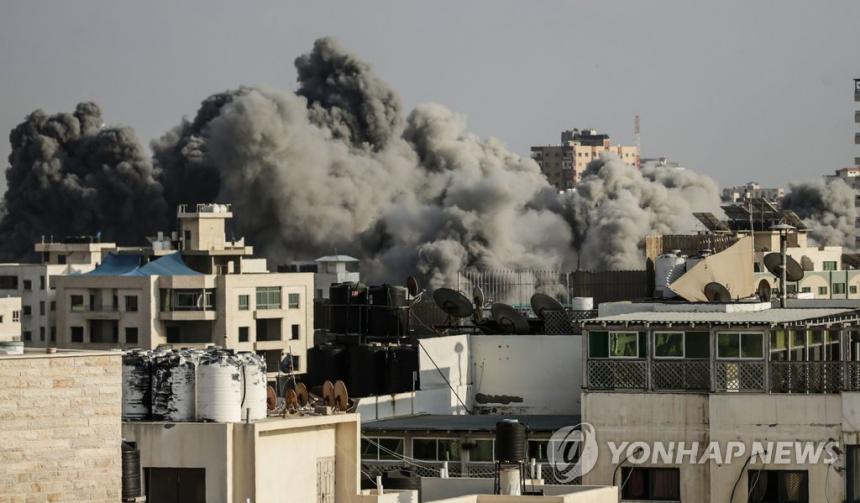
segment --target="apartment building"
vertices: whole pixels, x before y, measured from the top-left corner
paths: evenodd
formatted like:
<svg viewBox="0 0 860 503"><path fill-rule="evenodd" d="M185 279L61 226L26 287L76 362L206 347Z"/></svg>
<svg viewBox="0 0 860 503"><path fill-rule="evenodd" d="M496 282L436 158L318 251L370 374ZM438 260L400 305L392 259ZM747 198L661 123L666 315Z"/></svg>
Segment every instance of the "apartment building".
<svg viewBox="0 0 860 503"><path fill-rule="evenodd" d="M723 188L721 195L722 200L726 202L737 203L743 203L748 202L752 199L765 199L771 202L779 203L785 195L785 189L781 187L770 188L762 187L757 182L749 182L743 185Z"/></svg>
<svg viewBox="0 0 860 503"><path fill-rule="evenodd" d="M151 250L121 250L107 255L99 266L86 273L55 277L51 284L56 290L57 346L70 348L155 347L165 344L187 347L200 347L211 344L243 351L254 351L265 355L269 372L276 373L284 356L291 355L294 372L306 371L306 350L312 343L313 307L313 273L268 273L265 259L253 258L253 249L241 240L229 241L225 239L225 222L233 216L228 205L198 205L194 207L179 207L179 232L167 240L162 235L155 239Z"/></svg>
<svg viewBox="0 0 860 503"><path fill-rule="evenodd" d="M531 156L539 165L542 171L552 185L560 191L571 189L580 181L585 170L590 162L599 158L602 153L614 153L624 162L638 169L640 165L640 153L637 146L612 145L609 135L600 133L592 129L574 129L561 132L561 141L559 145L531 146Z"/></svg>
<svg viewBox="0 0 860 503"><path fill-rule="evenodd" d="M664 499L679 501L827 501L857 501L856 485L860 479L860 434L857 397L860 390L860 312L836 303L817 303L810 307L771 308L769 303L689 304L651 303L604 304L599 317L587 322L583 354L583 421L595 426L600 452L595 469L584 477L584 483L606 483L616 475L630 482L621 486L622 500L652 500L648 487L660 486ZM839 458L832 464L810 458L804 461L788 454L775 457L776 443L782 441L840 444L826 452ZM689 451L694 445L704 449L715 442L724 454L729 441L743 454L729 459L704 456L698 449L693 455L654 455L656 442L673 442ZM636 443L642 450L625 464L623 457L613 463L608 444ZM766 446L753 456L755 443Z"/></svg>
<svg viewBox="0 0 860 503"><path fill-rule="evenodd" d="M0 298L0 342L9 341L20 341L21 335L21 299L17 297Z"/></svg>
<svg viewBox="0 0 860 503"><path fill-rule="evenodd" d="M35 249L42 259L37 263L0 263L0 296L21 297L20 317L21 329L21 339L28 346L42 347L56 344L56 317L55 292L51 285L51 278L57 276L82 273L92 270L101 262L103 254L116 248L115 243L103 243L92 237L70 237L60 242L54 242L50 239L36 244Z"/></svg>

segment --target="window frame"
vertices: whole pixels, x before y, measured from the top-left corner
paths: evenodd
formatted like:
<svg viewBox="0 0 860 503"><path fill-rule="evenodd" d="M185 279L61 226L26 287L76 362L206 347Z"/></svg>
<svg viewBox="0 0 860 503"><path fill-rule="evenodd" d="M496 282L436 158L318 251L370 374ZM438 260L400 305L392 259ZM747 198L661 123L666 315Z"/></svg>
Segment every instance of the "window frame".
<svg viewBox="0 0 860 503"><path fill-rule="evenodd" d="M647 495L643 498L632 499L636 496L624 496L624 490L627 486L622 483L619 491L621 494L620 500L625 501L661 501L672 502L683 501L682 492L682 482L681 478L680 467L676 466L642 466L637 465L633 466L624 466L621 470L621 480L627 480L634 470L645 471L648 480L647 489ZM676 478L678 482L676 493L678 497L656 498L653 494L653 474L658 471L672 471L677 473Z"/></svg>
<svg viewBox="0 0 860 503"><path fill-rule="evenodd" d="M240 311L250 311L250 294L239 294L237 301L237 309ZM243 306L243 300L246 301Z"/></svg>
<svg viewBox="0 0 860 503"><path fill-rule="evenodd" d="M390 461L401 460L405 457L406 437L386 436L372 436L362 435L361 441L371 441L377 455L373 458L368 458L363 456L364 452L362 448L361 461ZM389 454L386 458L381 458L380 440L395 440L400 442L401 452L397 453L400 457L399 458Z"/></svg>
<svg viewBox="0 0 860 503"><path fill-rule="evenodd" d="M138 295L124 295L124 308L126 312L138 312L139 308ZM133 309L130 309L129 299L133 299Z"/></svg>
<svg viewBox="0 0 860 503"><path fill-rule="evenodd" d="M283 305L283 294L282 287L278 286L273 287L256 287L255 292L255 310L281 310ZM263 296L264 302L261 302L261 295Z"/></svg>
<svg viewBox="0 0 860 503"><path fill-rule="evenodd" d="M608 358L613 359L642 359L640 355L641 354L640 341L640 331L613 331L609 330L607 339L608 349ZM629 335L631 334L635 335L636 345L635 356L618 356L612 354L612 342L613 336L616 336L620 334Z"/></svg>
<svg viewBox="0 0 860 503"><path fill-rule="evenodd" d="M654 359L667 360L679 360L686 359L686 331L681 331L661 330L652 332L652 351ZM670 335L681 334L681 342L682 356L657 356L657 345L656 338L658 334L668 334Z"/></svg>
<svg viewBox="0 0 860 503"><path fill-rule="evenodd" d="M410 439L411 457L423 461L430 461L434 462L447 461L460 461L462 458L462 446L459 438L455 437L433 437L422 436L418 437L413 437ZM445 459L440 459L439 450L439 440L458 442L460 452L459 459L453 459L449 460ZM434 441L435 458L433 459L420 458L416 457L414 446L416 440L422 441L426 440L430 440Z"/></svg>
<svg viewBox="0 0 860 503"><path fill-rule="evenodd" d="M301 294L294 292L287 292L287 309L301 309ZM293 298L295 298L295 304L293 304Z"/></svg>
<svg viewBox="0 0 860 503"><path fill-rule="evenodd" d="M761 361L765 361L765 354L764 350L765 342L765 336L763 332L727 330L725 331L717 331L715 339L716 349L715 351L716 359L721 360L738 360ZM724 334L738 334L738 356L725 357L720 355L720 336ZM747 357L743 356L743 335L758 335L760 338L761 356L755 357Z"/></svg>

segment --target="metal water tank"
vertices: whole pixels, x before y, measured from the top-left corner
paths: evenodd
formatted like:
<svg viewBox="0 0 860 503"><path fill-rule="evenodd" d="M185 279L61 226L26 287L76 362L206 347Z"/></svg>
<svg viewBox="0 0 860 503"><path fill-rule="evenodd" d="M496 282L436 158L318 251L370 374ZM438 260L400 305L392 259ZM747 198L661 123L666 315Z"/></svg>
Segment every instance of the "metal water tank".
<svg viewBox="0 0 860 503"><path fill-rule="evenodd" d="M348 354L345 346L336 344L321 344L308 349L308 371L305 378L306 382L309 386L315 386L322 385L325 380L329 380L334 383L337 379L346 381L348 376Z"/></svg>
<svg viewBox="0 0 860 503"><path fill-rule="evenodd" d="M243 352L238 354L242 367L242 374L243 392L240 411L242 419L246 418L252 421L263 419L267 417L267 388L266 365L265 359L255 353L249 352Z"/></svg>
<svg viewBox="0 0 860 503"><path fill-rule="evenodd" d="M526 460L526 447L527 437L525 425L514 419L506 419L496 423L495 450L496 458L499 463L519 463Z"/></svg>
<svg viewBox="0 0 860 503"><path fill-rule="evenodd" d="M593 310L594 306L593 297L574 297L571 301L571 309L577 311L584 311Z"/></svg>
<svg viewBox="0 0 860 503"><path fill-rule="evenodd" d="M170 422L191 421L195 420L195 395L196 363L199 357L197 352L186 350L174 350L155 353L152 362L152 403L151 412L153 420Z"/></svg>
<svg viewBox="0 0 860 503"><path fill-rule="evenodd" d="M243 387L241 375L242 363L237 356L228 351L218 350L211 350L201 357L197 371L197 415L199 420L217 422L240 422L242 418L242 401Z"/></svg>
<svg viewBox="0 0 860 503"><path fill-rule="evenodd" d="M409 345L393 345L388 348L387 364L386 387L386 391L391 394L411 391L417 388L417 382L413 388L413 382L418 370L418 347Z"/></svg>
<svg viewBox="0 0 860 503"><path fill-rule="evenodd" d="M351 346L349 346L349 377L347 381L348 389L351 397L362 397L386 394L386 381L388 350L386 346L376 343Z"/></svg>
<svg viewBox="0 0 860 503"><path fill-rule="evenodd" d="M667 286L680 277L686 270L685 264L687 258L678 250L672 250L671 252L662 254L658 256L655 262L655 291L656 296L664 298L672 298L676 296Z"/></svg>
<svg viewBox="0 0 860 503"><path fill-rule="evenodd" d="M377 337L404 337L408 335L407 331L408 313L407 309L408 303L408 292L406 287L384 284L369 287L368 328L367 335Z"/></svg>
<svg viewBox="0 0 860 503"><path fill-rule="evenodd" d="M143 420L148 419L150 415L152 396L152 355L149 351L139 350L132 350L124 353L122 357L122 420Z"/></svg>
<svg viewBox="0 0 860 503"><path fill-rule="evenodd" d="M329 293L330 301L330 314L331 320L330 329L332 333L349 334L358 334L365 333L367 329L367 313L368 291L367 286L360 283L346 282L331 284Z"/></svg>
<svg viewBox="0 0 860 503"><path fill-rule="evenodd" d="M142 487L141 482L140 451L133 445L127 442L123 441L121 447L121 470L122 474L121 479L122 501L135 501L141 494Z"/></svg>

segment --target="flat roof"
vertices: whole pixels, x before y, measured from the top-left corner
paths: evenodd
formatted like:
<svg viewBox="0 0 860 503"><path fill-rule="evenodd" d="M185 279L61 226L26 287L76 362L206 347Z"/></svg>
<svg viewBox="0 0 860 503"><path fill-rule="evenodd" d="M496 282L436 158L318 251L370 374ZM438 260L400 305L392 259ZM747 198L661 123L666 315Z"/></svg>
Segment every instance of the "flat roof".
<svg viewBox="0 0 860 503"><path fill-rule="evenodd" d="M585 324L606 323L686 323L745 324L771 324L799 322L808 320L815 321L825 318L849 314L856 317L860 314L857 310L844 308L773 308L756 311L722 312L668 311L645 311L625 313L594 318L586 321Z"/></svg>
<svg viewBox="0 0 860 503"><path fill-rule="evenodd" d="M405 431L470 432L474 431L489 432L495 431L497 422L508 419L514 419L528 426L530 431L551 432L565 426L574 426L580 424L581 420L580 415L498 415L494 414L478 415L421 415L398 417L361 423L362 431Z"/></svg>
<svg viewBox="0 0 860 503"><path fill-rule="evenodd" d="M72 349L57 349L52 353L48 353L45 348L24 347L24 354L0 354L0 360L21 359L46 358L83 357L121 356L122 352L118 349L110 350L96 350L86 349L82 350Z"/></svg>

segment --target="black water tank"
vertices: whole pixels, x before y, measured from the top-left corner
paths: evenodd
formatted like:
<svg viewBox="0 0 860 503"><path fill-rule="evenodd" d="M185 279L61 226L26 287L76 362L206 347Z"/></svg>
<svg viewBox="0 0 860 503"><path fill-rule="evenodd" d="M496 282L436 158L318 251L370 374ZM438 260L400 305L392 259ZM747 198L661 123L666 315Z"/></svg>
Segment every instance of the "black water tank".
<svg viewBox="0 0 860 503"><path fill-rule="evenodd" d="M331 320L330 329L332 333L351 334L361 334L366 332L367 322L367 312L368 292L366 284L347 282L332 284L329 291Z"/></svg>
<svg viewBox="0 0 860 503"><path fill-rule="evenodd" d="M507 419L496 423L495 452L497 461L501 463L518 463L526 460L526 444L527 438L525 425L515 420Z"/></svg>
<svg viewBox="0 0 860 503"><path fill-rule="evenodd" d="M332 344L323 344L308 349L308 372L306 376L306 385L313 386L321 385L325 380L329 380L333 382L337 380L345 380L348 374L348 360L346 348L342 345Z"/></svg>
<svg viewBox="0 0 860 503"><path fill-rule="evenodd" d="M376 344L363 344L349 347L350 354L349 359L349 378L347 382L348 390L350 397L361 397L386 394L386 383L388 351L387 347Z"/></svg>
<svg viewBox="0 0 860 503"><path fill-rule="evenodd" d="M418 372L418 348L415 346L403 345L389 346L387 365L387 392L391 394L405 392L413 390L413 376ZM414 389L418 388L417 381Z"/></svg>
<svg viewBox="0 0 860 503"><path fill-rule="evenodd" d="M133 445L126 442L122 442L121 463L121 469L122 477L121 481L122 501L132 501L141 495L140 455L140 451L136 449Z"/></svg>
<svg viewBox="0 0 860 503"><path fill-rule="evenodd" d="M408 303L408 292L406 287L383 284L384 285L370 286L369 291L368 335L376 337L407 337Z"/></svg>

